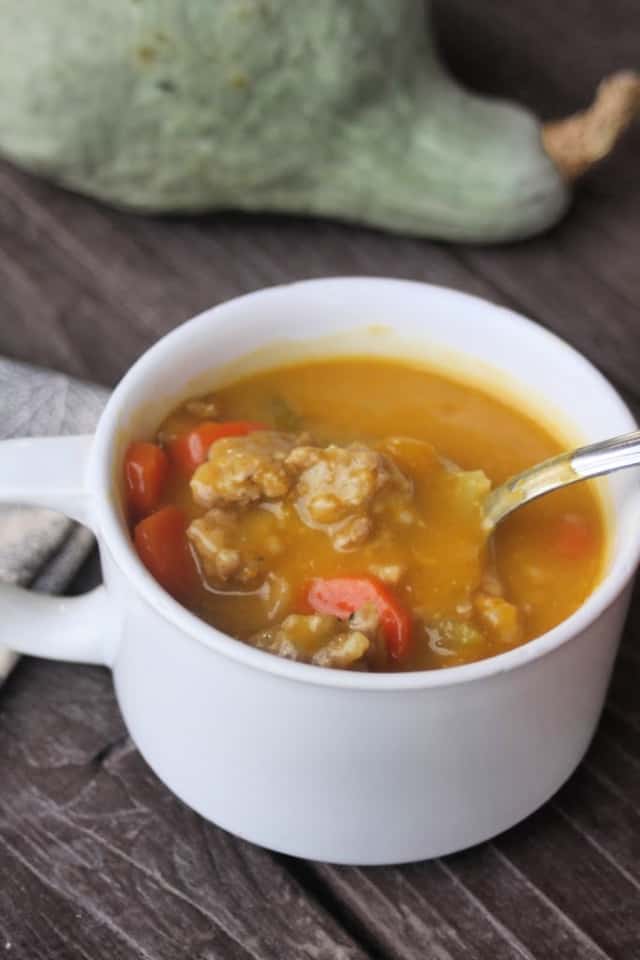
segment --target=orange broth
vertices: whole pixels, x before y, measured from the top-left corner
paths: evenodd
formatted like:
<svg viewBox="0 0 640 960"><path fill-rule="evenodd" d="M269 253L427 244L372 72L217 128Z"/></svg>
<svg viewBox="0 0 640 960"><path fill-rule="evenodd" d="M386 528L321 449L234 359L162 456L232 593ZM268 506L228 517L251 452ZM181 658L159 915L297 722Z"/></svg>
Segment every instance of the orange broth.
<svg viewBox="0 0 640 960"><path fill-rule="evenodd" d="M459 508L448 471L441 466L440 457L465 471L483 470L493 485L533 464L560 452L564 444L547 428L516 407L488 391L401 361L372 358L317 360L257 373L212 392L221 421L256 421L276 430L308 432L316 445L362 443L378 449L388 437L409 437L432 444L438 459L399 460L398 465L410 478L421 523L403 526L381 507L373 534L362 547L338 551L324 531L304 525L293 512L278 520L270 509L255 510L243 522L243 537L258 550L275 533L283 548L267 559L267 572L288 588L278 596L264 589L265 571L253 582L240 584L208 582L201 569L183 602L199 616L225 632L245 642L270 623L302 609L305 587L313 578L354 576L394 564L404 571L398 582L388 587L414 620L412 646L405 656L368 669L417 670L451 666L489 657L540 635L571 615L592 591L601 574L605 549L605 525L599 497L592 485L581 483L547 496L519 510L499 526L487 545L467 507ZM500 584L501 596L518 611L518 636L493 631L490 621L479 619L472 601L487 579ZM158 506L179 506L189 523L207 512L193 500L189 476L169 458L168 476ZM172 440L199 425L203 417L188 412L183 404L159 428L155 442L169 450ZM482 639L452 650L429 625L448 623L450 618L472 622Z"/></svg>

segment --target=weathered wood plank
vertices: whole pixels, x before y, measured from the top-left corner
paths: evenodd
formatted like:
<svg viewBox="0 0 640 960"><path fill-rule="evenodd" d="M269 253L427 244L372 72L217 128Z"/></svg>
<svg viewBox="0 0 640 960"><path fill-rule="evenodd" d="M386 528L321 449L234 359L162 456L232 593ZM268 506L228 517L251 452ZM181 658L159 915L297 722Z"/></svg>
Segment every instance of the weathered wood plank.
<svg viewBox="0 0 640 960"><path fill-rule="evenodd" d="M317 960L362 960L365 954L274 856L210 826L171 795L148 768L127 737L113 697L109 675L103 670L24 662L4 690L0 704L0 753L3 773L0 796L0 916L7 942L21 942L25 889L37 914L30 919L41 937L53 922L63 943L74 929L74 917L82 922L81 948L95 960L119 955L164 960L180 955L197 957L262 958L311 957ZM38 923L38 909L43 911L46 923Z"/></svg>
<svg viewBox="0 0 640 960"><path fill-rule="evenodd" d="M640 664L636 658L625 656L618 663L614 672L609 693L609 702L620 714L634 726L640 728L640 701L638 694L640 679Z"/></svg>
<svg viewBox="0 0 640 960"><path fill-rule="evenodd" d="M314 867L331 891L367 930L373 930L393 958L414 957L426 942L444 960L479 956L486 957L544 958L553 957L559 960L605 960L609 957L633 958L639 942L634 936L634 920L637 916L636 906L626 885L627 909L623 931L627 941L621 953L616 953L619 931L614 932L611 942L602 937L599 921L590 931L586 916L576 916L573 899L565 903L555 890L546 890L526 861L517 862L502 851L504 839L440 861L382 870L356 869L344 870L325 865ZM590 849L577 834L571 846L570 865L585 858L591 871L598 869L589 860ZM525 844L529 822L509 833L519 852ZM618 880L618 885L607 889L617 909L621 882L616 869L610 874ZM563 860L553 862L553 870L561 870Z"/></svg>
<svg viewBox="0 0 640 960"><path fill-rule="evenodd" d="M576 774L570 789L561 791L553 802L553 806L579 830L593 847L640 891L640 808L637 803L638 797L633 794L627 795L601 771L598 765L588 761Z"/></svg>
<svg viewBox="0 0 640 960"><path fill-rule="evenodd" d="M423 952L440 960L478 960L489 957L499 960L531 960L532 955L516 935L462 885L443 862L434 862L401 868L338 868L327 865L316 865L312 868L339 904L342 912L383 946L386 955L394 960L410 960Z"/></svg>
<svg viewBox="0 0 640 960"><path fill-rule="evenodd" d="M638 923L639 896L640 888L634 878L612 861L610 857L567 817L562 815L553 805L547 805L518 829L511 831L496 841L496 845L503 855L564 914L606 953L615 960L633 960L640 952L640 931Z"/></svg>
<svg viewBox="0 0 640 960"><path fill-rule="evenodd" d="M380 274L447 284L489 298L497 296L491 284L478 278L448 251L433 244L313 220L239 216L220 216L191 221L176 219L147 219L110 210L42 183L0 163L0 278L4 278L4 313L16 320L0 329L0 350L23 359L35 359L23 330L26 324L36 342L35 361L45 362L38 350L44 328L53 365L68 372L112 384L145 347L173 326L206 307L261 287L317 275ZM93 344L104 339L107 353L81 349L84 341ZM73 302L78 313L69 311Z"/></svg>
<svg viewBox="0 0 640 960"><path fill-rule="evenodd" d="M569 221L557 228L551 236L504 251L499 258L486 251L468 250L462 256L467 263L489 280L520 310L559 334L583 352L611 378L631 392L638 394L638 362L640 358L640 344L636 345L634 337L640 305L640 274L634 300L613 290L611 284L602 280L594 263L583 264L564 254L565 247L572 246L571 235L576 228L574 222Z"/></svg>

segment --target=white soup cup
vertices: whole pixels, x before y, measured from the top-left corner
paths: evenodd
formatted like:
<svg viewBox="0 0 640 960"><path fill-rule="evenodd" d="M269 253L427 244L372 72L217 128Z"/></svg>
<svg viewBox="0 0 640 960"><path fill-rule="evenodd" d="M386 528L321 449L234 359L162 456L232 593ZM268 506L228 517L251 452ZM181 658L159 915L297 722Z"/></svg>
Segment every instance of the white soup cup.
<svg viewBox="0 0 640 960"><path fill-rule="evenodd" d="M569 777L587 749L601 711L621 633L640 546L640 487L628 472L605 483L609 503L611 544L605 576L583 606L561 625L516 650L468 666L401 674L374 674L329 670L285 660L235 641L199 619L167 595L138 561L119 504L123 452L131 439L152 436L159 422L182 397L217 384L225 370L252 351L254 368L284 357L350 352L402 356L431 365L457 365L468 376L526 396L529 407L552 419L575 441L594 441L635 428L634 418L613 388L583 356L537 325L505 309L453 291L424 284L383 279L351 278L310 281L260 291L206 311L159 341L129 371L110 398L94 436L16 440L0 443L0 501L36 504L60 510L92 528L99 544L105 585L78 599L56 599L2 586L1 642L26 654L106 665L112 670L118 702L131 735L150 766L177 795L206 818L237 835L284 853L339 863L382 864L440 856L490 838L536 810Z"/></svg>

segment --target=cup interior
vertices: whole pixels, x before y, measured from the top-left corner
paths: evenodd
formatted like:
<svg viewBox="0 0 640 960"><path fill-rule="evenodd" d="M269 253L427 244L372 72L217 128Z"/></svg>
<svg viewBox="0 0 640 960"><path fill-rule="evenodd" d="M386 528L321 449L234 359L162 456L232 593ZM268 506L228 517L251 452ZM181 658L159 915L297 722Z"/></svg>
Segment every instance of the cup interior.
<svg viewBox="0 0 640 960"><path fill-rule="evenodd" d="M122 454L131 439L152 435L162 418L186 396L197 394L249 371L310 357L352 354L393 356L441 370L512 399L516 405L567 438L569 444L592 442L637 428L634 418L616 391L589 361L559 338L518 314L476 298L443 288L414 282L367 278L339 278L301 282L263 290L213 308L176 329L144 354L125 376L110 399L97 431L91 472L101 532L118 563L131 569L132 578L152 603L164 594L142 567L132 549L119 504ZM603 482L609 517L611 545L605 575L595 591L572 617L545 635L497 658L435 672L439 675L487 670L486 665L534 656L585 627L623 588L637 565L640 549L640 486L634 471L626 471ZM202 639L223 636L211 627L179 608ZM295 668L325 674L316 668L289 663L281 669ZM223 638L244 652L268 656ZM382 676L360 675L370 681L380 682Z"/></svg>

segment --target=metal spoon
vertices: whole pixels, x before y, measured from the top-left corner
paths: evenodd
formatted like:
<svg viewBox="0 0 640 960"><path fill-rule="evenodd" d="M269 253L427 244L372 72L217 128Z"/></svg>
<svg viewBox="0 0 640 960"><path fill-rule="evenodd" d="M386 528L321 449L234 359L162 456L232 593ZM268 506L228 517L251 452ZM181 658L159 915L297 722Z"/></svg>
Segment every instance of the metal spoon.
<svg viewBox="0 0 640 960"><path fill-rule="evenodd" d="M640 465L640 431L634 431L623 435L579 448L546 460L509 479L492 491L485 501L484 528L489 532L515 509L549 492L582 480L629 467Z"/></svg>

